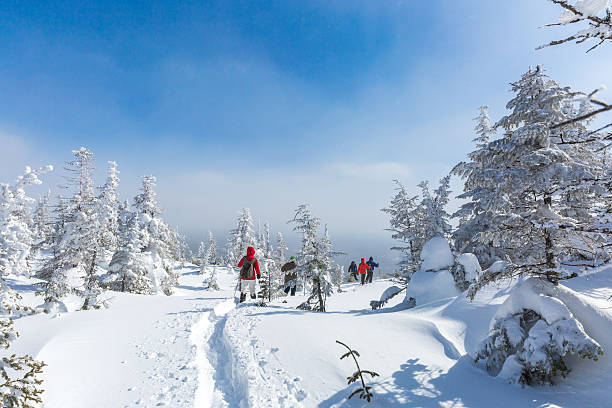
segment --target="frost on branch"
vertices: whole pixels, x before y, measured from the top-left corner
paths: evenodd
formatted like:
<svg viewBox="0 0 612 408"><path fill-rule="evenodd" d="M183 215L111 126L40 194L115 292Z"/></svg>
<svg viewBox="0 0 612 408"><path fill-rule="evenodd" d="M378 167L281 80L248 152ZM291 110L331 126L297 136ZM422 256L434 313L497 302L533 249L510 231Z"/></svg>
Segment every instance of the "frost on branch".
<svg viewBox="0 0 612 408"><path fill-rule="evenodd" d="M588 52L596 48L607 40L612 40L612 24L611 9L608 0L580 0L576 1L562 0L549 0L561 7L563 11L559 17L559 22L545 25L546 26L558 26L575 24L582 25L582 29L571 35L560 40L556 40L541 46L537 49L573 41L577 43L582 43L592 39L598 41L586 51Z"/></svg>
<svg viewBox="0 0 612 408"><path fill-rule="evenodd" d="M566 377L570 371L564 359L570 355L576 355L584 359L597 360L603 353L602 347L586 333L582 325L563 302L558 298L553 296L554 286L550 283L538 278L530 278L517 287L499 309L493 319L488 337L479 344L475 360L485 360L488 373L511 383L519 383L525 385L540 385L553 384L557 376Z"/></svg>

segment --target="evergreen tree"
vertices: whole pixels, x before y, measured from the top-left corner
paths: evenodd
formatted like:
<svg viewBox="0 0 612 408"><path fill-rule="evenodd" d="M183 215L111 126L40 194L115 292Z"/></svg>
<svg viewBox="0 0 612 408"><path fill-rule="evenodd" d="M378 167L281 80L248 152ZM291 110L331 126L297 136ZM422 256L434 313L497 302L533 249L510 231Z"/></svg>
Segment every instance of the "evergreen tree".
<svg viewBox="0 0 612 408"><path fill-rule="evenodd" d="M397 194L391 199L390 206L381 210L390 215L390 227L386 230L392 232L392 238L400 241L401 245L390 248L399 251L403 253L403 259L398 263L403 275L408 277L417 270L420 262L420 252L424 244L423 239L419 234L418 225L420 214L420 208L417 196L411 197L409 196L405 187L400 181L394 180L397 186L396 188Z"/></svg>
<svg viewBox="0 0 612 408"><path fill-rule="evenodd" d="M587 133L584 121L570 121L574 113L566 106L574 99L575 93L547 78L539 65L535 70L531 69L511 86L516 96L506 105L511 112L495 125L505 131L503 137L488 143L489 157L485 163L486 171L495 187L485 196L479 197L479 205L494 216L494 223L482 235L484 240L504 249L513 265L502 272L483 275L470 294L489 281L510 275L537 275L554 283L574 275L574 270L567 264L582 250L596 245L605 253L605 248L598 240L601 236L592 227L596 220L591 213L583 209L602 207L601 183L607 171L592 143L582 143ZM562 126L555 126L560 123L567 123Z"/></svg>
<svg viewBox="0 0 612 408"><path fill-rule="evenodd" d="M55 240L53 244L53 255L44 265L39 275L47 281L41 284L39 294L45 297L46 301L58 301L67 291L67 281L76 282L82 282L68 289L84 297L82 309L86 310L96 304L96 298L100 291L98 280L99 264L102 260L100 241L100 221L96 208L96 201L94 197L92 174L93 153L82 146L81 149L73 151L74 160L67 163L65 169L69 172L66 189L73 192L73 196L69 199L64 201L59 208L61 212L56 215L58 219L57 224L58 229L55 233Z"/></svg>
<svg viewBox="0 0 612 408"><path fill-rule="evenodd" d="M32 229L32 224L29 207L34 200L26 195L24 188L29 185L41 183L39 175L52 170L52 165L36 170L26 167L24 174L18 178L14 184L10 185L4 183L0 184L0 274L5 275L9 273L24 275L30 275L31 269L28 261L32 252L32 247L35 242L35 233Z"/></svg>
<svg viewBox="0 0 612 408"><path fill-rule="evenodd" d="M97 210L100 221L100 244L103 249L110 251L115 251L117 244L119 233L119 219L120 203L117 194L117 189L119 181L118 175L117 164L113 161L109 161L108 164L109 165L105 184L101 188L100 194L97 199Z"/></svg>
<svg viewBox="0 0 612 408"><path fill-rule="evenodd" d="M108 272L103 281L105 286L110 290L143 294L152 294L153 286L147 270L141 256L141 236L140 227L138 223L138 218L134 215L129 220L127 224L127 228L121 235L119 248L114 254L110 263Z"/></svg>
<svg viewBox="0 0 612 408"><path fill-rule="evenodd" d="M209 255L208 260L209 258L209 263L213 265L218 265L219 263L219 257L216 242L212 232L210 230L209 232L208 249Z"/></svg>
<svg viewBox="0 0 612 408"><path fill-rule="evenodd" d="M288 249L288 248L284 240L283 234L280 232L278 232L277 235L276 254L276 258L282 266L286 261L286 256Z"/></svg>
<svg viewBox="0 0 612 408"><path fill-rule="evenodd" d="M42 381L39 377L45 364L32 358L28 355L19 356L13 354L2 357L2 364L0 364L0 399L3 407L10 407L31 408L42 403L41 396L43 390L41 386ZM6 349L10 348L10 343L16 339L18 335L13 326L13 317L34 311L19 304L20 296L6 284L3 275L0 279L0 348Z"/></svg>
<svg viewBox="0 0 612 408"><path fill-rule="evenodd" d="M493 223L493 214L485 210L481 204L486 197L492 194L496 186L490 182L487 165L492 153L489 149L490 138L496 133L491 125L487 106L481 106L479 116L474 119L477 123L475 129L477 136L473 140L476 145L476 150L468 154L469 162L461 162L453 169L452 173L461 177L464 181L464 193L459 195L458 198L469 199L452 217L459 218L459 224L452 236L456 248L459 253L472 253L476 255L480 264L487 269L494 261L504 258L503 250L495 248L491 242L484 242L483 233L487 231Z"/></svg>
<svg viewBox="0 0 612 408"><path fill-rule="evenodd" d="M202 266L203 261L207 255L206 254L207 251L206 246L203 241L201 241L195 256L194 263L199 266ZM199 273L203 273L202 271Z"/></svg>
<svg viewBox="0 0 612 408"><path fill-rule="evenodd" d="M34 211L33 226L35 241L34 248L39 250L49 242L52 234L50 208L50 196L51 194L50 189L45 196L38 200L36 207Z"/></svg>
<svg viewBox="0 0 612 408"><path fill-rule="evenodd" d="M232 257L230 260L231 264L235 266L246 253L246 249L250 246L253 246L257 251L258 247L257 240L253 232L253 223L250 211L248 208L243 208L239 214L239 217L237 223L237 227L231 231L228 248L228 254Z"/></svg>
<svg viewBox="0 0 612 408"><path fill-rule="evenodd" d="M149 275L153 282L155 288L159 288L167 295L172 295L174 287L178 285L178 276L172 268L172 260L176 260L178 249L178 234L164 222L160 216L162 211L157 202L156 195L154 188L156 181L155 176L143 176L141 193L134 198L134 207L144 234L142 241L143 247L142 252L147 254L149 269Z"/></svg>

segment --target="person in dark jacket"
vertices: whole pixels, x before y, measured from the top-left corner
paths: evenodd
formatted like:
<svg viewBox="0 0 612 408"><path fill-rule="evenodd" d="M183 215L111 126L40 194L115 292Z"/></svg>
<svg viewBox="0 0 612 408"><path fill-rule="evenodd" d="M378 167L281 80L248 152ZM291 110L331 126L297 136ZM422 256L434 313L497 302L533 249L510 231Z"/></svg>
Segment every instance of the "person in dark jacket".
<svg viewBox="0 0 612 408"><path fill-rule="evenodd" d="M284 272L284 286L285 284L284 292L288 295L291 291L291 296L295 296L296 290L297 277L297 273L295 270L297 266L295 262L295 257L291 255L290 261L286 263L281 267L281 271Z"/></svg>
<svg viewBox="0 0 612 408"><path fill-rule="evenodd" d="M247 249L247 255L240 260L237 267L241 268L240 275L240 289L241 293L240 300L241 303L246 300L247 287L251 295L251 299L256 299L255 284L255 277L260 278L260 270L258 261L255 257L255 249L250 246Z"/></svg>
<svg viewBox="0 0 612 408"><path fill-rule="evenodd" d="M349 275L352 279L356 281L357 279L357 266L355 262L356 261L352 261L348 269Z"/></svg>
<svg viewBox="0 0 612 408"><path fill-rule="evenodd" d="M370 267L367 272L366 282L368 283L372 283L374 269L377 267L379 267L379 264L375 262L374 263L373 257L370 257L367 263L368 266Z"/></svg>

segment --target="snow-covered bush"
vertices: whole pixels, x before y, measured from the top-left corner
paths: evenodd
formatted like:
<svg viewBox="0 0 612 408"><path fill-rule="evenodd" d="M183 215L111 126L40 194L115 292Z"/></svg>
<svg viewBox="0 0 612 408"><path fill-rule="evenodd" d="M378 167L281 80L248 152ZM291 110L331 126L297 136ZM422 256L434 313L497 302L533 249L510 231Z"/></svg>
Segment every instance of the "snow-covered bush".
<svg viewBox="0 0 612 408"><path fill-rule="evenodd" d="M3 352L0 355L0 401L2 407L30 408L42 403L41 396L43 390L41 386L42 381L39 377L45 364L40 361L34 360L30 355L19 356ZM0 282L0 348L6 350L10 347L10 343L17 338L18 333L14 330L12 316L23 314L32 311L17 304L20 298L18 294L8 287L4 282Z"/></svg>
<svg viewBox="0 0 612 408"><path fill-rule="evenodd" d="M454 263L454 258L447 240L440 236L435 236L425 243L420 254L421 261L422 261L420 269L424 271L437 271L450 268Z"/></svg>
<svg viewBox="0 0 612 408"><path fill-rule="evenodd" d="M570 371L565 360L568 355L576 355L584 359L597 360L603 353L601 346L587 334L582 325L575 317L567 306L559 298L554 296L554 287L550 282L537 278L530 278L517 286L496 313L492 320L489 336L479 344L475 360L485 360L487 371L491 374L511 383L534 385L553 384L557 376L565 377Z"/></svg>
<svg viewBox="0 0 612 408"><path fill-rule="evenodd" d="M455 264L452 269L453 276L458 288L462 291L467 290L471 285L477 281L482 271L481 267L476 256L471 253L465 253L458 256L455 261Z"/></svg>

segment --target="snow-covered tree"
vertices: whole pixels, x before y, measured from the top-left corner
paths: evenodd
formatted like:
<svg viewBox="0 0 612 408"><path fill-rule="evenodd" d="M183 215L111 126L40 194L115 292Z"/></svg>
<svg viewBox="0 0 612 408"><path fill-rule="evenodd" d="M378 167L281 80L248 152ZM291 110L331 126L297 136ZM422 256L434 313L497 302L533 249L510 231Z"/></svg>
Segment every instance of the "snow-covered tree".
<svg viewBox="0 0 612 408"><path fill-rule="evenodd" d="M244 208L240 211L237 223L237 227L230 232L230 237L228 243L228 255L231 255L231 259L229 260L234 267L246 253L246 249L250 246L252 246L256 249L258 248L256 236L254 235L253 228L253 223L250 211L248 208Z"/></svg>
<svg viewBox="0 0 612 408"><path fill-rule="evenodd" d="M400 264L402 274L398 278L399 283L406 284L410 279L410 275L419 269L421 261L420 254L424 244L435 236L447 237L452 227L448 222L449 216L445 208L449 199L449 185L450 177L446 176L440 180L440 186L431 194L427 180L422 182L418 186L421 190L420 201L418 196L410 197L402 183L395 179L397 193L392 199L389 207L381 210L390 215L390 227L388 231L392 232L392 237L400 241L403 245L391 248L400 251L405 255Z"/></svg>
<svg viewBox="0 0 612 408"><path fill-rule="evenodd" d="M114 254L110 263L108 272L103 280L104 286L111 290L124 292L128 292L142 294L151 294L153 290L153 285L141 254L141 233L137 218L134 214L128 222L127 228L120 237L119 248Z"/></svg>
<svg viewBox="0 0 612 408"><path fill-rule="evenodd" d="M97 198L97 206L96 210L100 221L100 244L103 249L110 251L115 251L117 244L119 233L119 227L118 229L120 210L120 203L118 199L117 189L119 181L118 175L117 164L113 161L109 161L108 164L107 176L105 184L101 187L99 195Z"/></svg>
<svg viewBox="0 0 612 408"><path fill-rule="evenodd" d="M55 215L58 219L56 225L62 229L55 232L55 240L52 244L53 256L47 260L39 274L46 281L41 284L40 295L44 296L47 302L55 302L66 293L65 288L70 281L69 289L84 298L82 309L86 310L91 307L96 305L96 298L100 291L98 280L99 265L103 258L100 243L100 221L96 208L96 201L94 195L92 175L93 153L84 147L73 151L74 159L65 168L68 172L66 189L72 192L73 196L62 203L61 212Z"/></svg>
<svg viewBox="0 0 612 408"><path fill-rule="evenodd" d="M273 253L273 247L270 234L270 226L269 222L265 222L264 224L264 228L262 236L263 241L262 241L265 254L266 257L271 258Z"/></svg>
<svg viewBox="0 0 612 408"><path fill-rule="evenodd" d="M399 180L394 180L397 186L396 188L397 194L391 199L390 206L381 210L388 214L390 218L388 231L392 232L392 238L398 240L402 245L393 247L390 249L403 252L403 259L398 263L404 275L409 275L418 269L418 265L420 261L419 255L424 243L422 238L419 233L418 225L421 211L417 196L410 197L404 185Z"/></svg>
<svg viewBox="0 0 612 408"><path fill-rule="evenodd" d="M7 352L11 342L15 340L18 335L13 326L13 317L33 311L19 304L20 296L15 292L0 277L0 348L5 350L1 353L0 374L0 399L3 407L32 408L42 403L41 395L43 390L41 385L42 381L39 376L45 363L35 360L29 355L18 356Z"/></svg>
<svg viewBox="0 0 612 408"><path fill-rule="evenodd" d="M209 263L213 265L218 265L219 263L219 258L216 241L211 231L209 231L209 234L208 245L207 249L209 253L208 260L209 258Z"/></svg>
<svg viewBox="0 0 612 408"><path fill-rule="evenodd" d="M601 187L598 183L607 172L590 143L572 143L577 139L582 139L588 133L580 120L560 127L553 127L558 123L565 123L570 118L566 104L572 101L576 94L546 78L541 67L529 71L511 86L516 95L506 106L512 111L495 125L504 130L504 136L489 143L488 148L490 156L485 165L489 180L484 182L496 186L488 189L488 195L479 198L479 205L494 216L492 225L481 234L484 241L504 249L513 266L494 276L483 274L476 288L502 276L521 274L541 276L552 282L572 276L576 271L569 263L576 253L597 244L598 235L590 232L594 217L587 211L571 211L572 207L595 208L601 205ZM580 199L567 200L568 192Z"/></svg>
<svg viewBox="0 0 612 408"><path fill-rule="evenodd" d="M612 12L607 0L580 0L576 1L564 0L550 0L559 6L564 10L559 17L559 21L546 26L550 26L581 25L585 27L576 32L560 40L556 40L537 48L539 49L550 46L562 44L573 41L580 43L590 40L595 40L595 44L590 47L587 52L592 50L607 41L612 41Z"/></svg>
<svg viewBox="0 0 612 408"><path fill-rule="evenodd" d="M172 294L174 287L178 285L178 276L172 268L172 261L176 259L178 252L178 235L161 217L162 210L158 205L154 188L156 181L155 176L143 176L141 193L135 197L133 206L137 215L144 234L142 238L143 250L149 269L149 276L153 282L155 290L161 289L167 295Z"/></svg>
<svg viewBox="0 0 612 408"><path fill-rule="evenodd" d="M45 196L39 199L35 207L33 221L33 228L35 239L34 247L37 249L41 249L48 242L51 237L52 231L51 210L50 205L51 193L50 189Z"/></svg>
<svg viewBox="0 0 612 408"><path fill-rule="evenodd" d="M35 201L26 195L25 186L42 183L38 176L52 170L52 166L47 166L36 170L26 167L24 174L18 177L15 183L10 185L4 183L0 184L0 275L4 276L9 273L27 275L31 274L31 268L28 261L32 251L32 247L35 242L36 234L31 228L32 224L29 207Z"/></svg>
<svg viewBox="0 0 612 408"><path fill-rule="evenodd" d="M276 254L276 258L281 265L283 265L286 261L288 248L284 240L283 234L281 232L277 232Z"/></svg>
<svg viewBox="0 0 612 408"><path fill-rule="evenodd" d="M584 359L597 360L603 353L601 346L586 333L582 324L575 317L568 305L580 303L569 290L558 288L543 280L531 278L521 284L514 290L495 315L489 336L481 342L477 350L476 361L485 359L487 370L490 374L511 383L534 385L552 384L558 376L565 376L570 372L565 362L567 356L574 355Z"/></svg>
<svg viewBox="0 0 612 408"><path fill-rule="evenodd" d="M448 221L450 217L445 208L448 203L450 191L449 188L450 176L445 176L440 181L439 187L435 190L433 196L429 193L428 184L425 180L418 185L422 190L422 199L421 203L422 209L422 234L425 241L427 241L435 236L448 237L451 227Z"/></svg>
<svg viewBox="0 0 612 408"><path fill-rule="evenodd" d="M205 243L201 241L198 247L198 249L196 253L194 258L194 262L196 265L201 266L203 262L202 262L207 256L206 251L207 253L207 249Z"/></svg>
<svg viewBox="0 0 612 408"><path fill-rule="evenodd" d="M476 145L476 150L468 154L469 162L462 162L455 166L452 173L461 177L464 181L464 192L457 197L461 199L468 199L452 217L459 218L459 225L453 232L452 236L456 250L460 253L472 253L476 255L481 265L487 268L495 261L503 258L503 250L496 248L489 242L483 241L483 233L488 230L493 223L493 214L486 211L481 204L491 195L496 187L490 180L490 170L488 166L492 153L489 149L490 138L495 135L495 131L491 125L487 106L481 106L479 116L474 119L476 122L475 131L477 135L473 140Z"/></svg>
<svg viewBox="0 0 612 408"><path fill-rule="evenodd" d="M331 250L331 242L327 234L320 238L317 236L321 221L319 218L313 216L309 204L302 204L296 209L293 219L288 222L295 224L293 230L302 234L302 246L296 257L298 283L301 283L305 292L308 280L312 286L312 292L309 298L299 308L311 309L324 312L325 306L326 296L332 293L333 287L329 269L331 266L331 257L334 253Z"/></svg>

